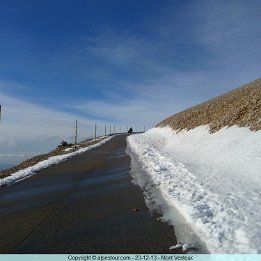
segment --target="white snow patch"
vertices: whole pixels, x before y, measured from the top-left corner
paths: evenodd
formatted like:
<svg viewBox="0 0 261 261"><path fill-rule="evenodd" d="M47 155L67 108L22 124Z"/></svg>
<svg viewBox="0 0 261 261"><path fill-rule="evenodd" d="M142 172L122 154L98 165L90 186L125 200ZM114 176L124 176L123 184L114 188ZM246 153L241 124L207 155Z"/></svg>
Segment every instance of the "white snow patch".
<svg viewBox="0 0 261 261"><path fill-rule="evenodd" d="M174 246L172 246L168 249L171 250L177 250L179 249L183 251L183 252L187 252L194 249L194 246L193 245L184 243L185 244L181 243L179 243Z"/></svg>
<svg viewBox="0 0 261 261"><path fill-rule="evenodd" d="M73 148L68 148L64 149L64 152L68 152L73 150Z"/></svg>
<svg viewBox="0 0 261 261"><path fill-rule="evenodd" d="M72 157L80 154L93 149L103 144L115 136L111 136L97 143L70 153L62 155L54 156L51 157L46 160L42 161L38 163L33 166L29 167L14 173L7 177L2 179L0 179L0 187L3 186L8 186L20 181L33 175L37 172L52 165L61 163L61 162L66 160Z"/></svg>
<svg viewBox="0 0 261 261"><path fill-rule="evenodd" d="M194 232L206 245L209 251L213 253L261 253L261 148L261 131L253 132L247 128L231 127L222 129L216 133L210 134L206 125L191 130L177 133L169 128L154 128L143 134L128 136L128 143L132 152L136 154L143 167L154 183L160 190L167 204L175 206ZM173 221L175 225L175 215Z"/></svg>

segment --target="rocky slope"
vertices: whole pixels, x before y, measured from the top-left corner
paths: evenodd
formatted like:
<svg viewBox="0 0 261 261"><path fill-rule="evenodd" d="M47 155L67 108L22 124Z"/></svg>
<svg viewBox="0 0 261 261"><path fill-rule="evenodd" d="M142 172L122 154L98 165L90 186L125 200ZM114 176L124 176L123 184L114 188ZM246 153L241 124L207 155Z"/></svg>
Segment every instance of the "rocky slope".
<svg viewBox="0 0 261 261"><path fill-rule="evenodd" d="M196 106L169 117L158 124L157 127L169 126L178 131L185 129L191 129L203 125L209 125L210 129L210 132L215 132L226 126L236 125L242 127L248 127L252 130L261 130L261 77L232 91Z"/></svg>

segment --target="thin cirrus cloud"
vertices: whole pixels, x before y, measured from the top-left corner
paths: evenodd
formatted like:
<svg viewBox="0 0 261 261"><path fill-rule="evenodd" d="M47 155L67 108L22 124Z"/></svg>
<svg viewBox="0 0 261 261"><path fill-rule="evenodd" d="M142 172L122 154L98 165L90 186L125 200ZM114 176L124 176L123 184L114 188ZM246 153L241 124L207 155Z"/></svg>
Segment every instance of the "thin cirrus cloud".
<svg viewBox="0 0 261 261"><path fill-rule="evenodd" d="M212 1L201 0L177 5L177 1L171 1L155 16L143 20L139 27L123 27L112 23L90 35L85 32L52 48L50 52L38 53L35 47L32 59L26 59L31 52L27 45L34 41L28 36L18 33L14 36L22 39L22 45L15 46L16 56L9 59L7 41L4 64L0 62L1 68L11 68L14 61L19 57L19 73L25 73L28 69L30 75L36 75L30 84L23 83L23 87L9 82L7 88L0 82L1 103L3 107L3 119L1 124L0 153L22 152L29 150L28 142L34 146L34 151L50 148L62 137L72 139L74 122L76 118L82 123L83 129L91 128L91 124L96 121L102 125L106 124L128 126L151 127L166 117L237 87L243 84L260 77L261 59L260 1L253 0L249 1L234 0L226 1ZM45 39L44 46L52 45L52 40ZM25 53L20 52L23 46L27 47ZM19 39L11 39L18 43ZM48 102L51 96L53 102ZM24 61L28 61L23 67Z"/></svg>
<svg viewBox="0 0 261 261"><path fill-rule="evenodd" d="M59 144L63 139L72 142L74 141L75 121L77 118L79 122L79 131L78 129L79 140L92 136L93 120L67 113L61 112L31 103L23 101L6 94L0 93L0 97L2 108L2 114L0 126L0 155L1 153L0 161L7 157L12 157L9 155L21 155L21 153L31 155L40 152L46 152L54 148L54 146Z"/></svg>
<svg viewBox="0 0 261 261"><path fill-rule="evenodd" d="M138 97L142 93L146 92L150 98L154 93L155 99L159 94L154 92L155 88L168 100L172 89L173 96L182 98L186 106L186 98L190 100L190 95L201 94L201 99L196 98L194 102L210 98L259 77L259 70L261 63L260 55L261 41L259 25L260 19L258 12L260 8L256 1L250 1L250 4L240 1L219 2L199 1L198 5L194 2L183 16L184 30L181 34L180 29L176 24L182 14L177 14L175 27L172 23L165 24L171 18L161 18L159 22L148 36L138 36L129 31L123 33L110 29L95 38L87 39L83 46L86 59L91 55L99 58L102 63L101 67L106 66L107 75L113 75L115 83L114 91L122 92L127 90L131 95L138 94L134 99L147 101L146 96ZM197 21L194 23L188 23L189 19ZM180 109L174 108L173 113ZM96 70L97 76L100 70Z"/></svg>

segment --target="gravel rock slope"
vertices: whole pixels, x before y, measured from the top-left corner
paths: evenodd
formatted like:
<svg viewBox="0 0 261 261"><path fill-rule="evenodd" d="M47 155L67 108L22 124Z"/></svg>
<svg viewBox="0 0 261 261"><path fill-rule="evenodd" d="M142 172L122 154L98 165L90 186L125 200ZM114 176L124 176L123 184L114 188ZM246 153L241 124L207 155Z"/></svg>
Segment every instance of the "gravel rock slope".
<svg viewBox="0 0 261 261"><path fill-rule="evenodd" d="M192 129L202 125L209 125L211 133L215 132L226 126L236 125L242 127L248 127L252 130L261 130L261 77L232 91L201 104L181 112L169 117L158 124L157 127L163 127L168 126L178 131L185 129Z"/></svg>

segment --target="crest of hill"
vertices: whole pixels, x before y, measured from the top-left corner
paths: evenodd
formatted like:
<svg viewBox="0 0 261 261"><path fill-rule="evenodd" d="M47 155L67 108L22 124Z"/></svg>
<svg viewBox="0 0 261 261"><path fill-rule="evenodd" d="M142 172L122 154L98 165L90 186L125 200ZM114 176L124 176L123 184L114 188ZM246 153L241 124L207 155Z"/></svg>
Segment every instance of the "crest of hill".
<svg viewBox="0 0 261 261"><path fill-rule="evenodd" d="M236 125L242 127L248 127L253 131L261 130L261 78L244 85L225 94L176 114L167 118L159 123L156 127L163 127L168 126L175 130L180 131L184 129L192 129L202 125L209 125L211 133L215 132L226 126L231 127L229 126Z"/></svg>

